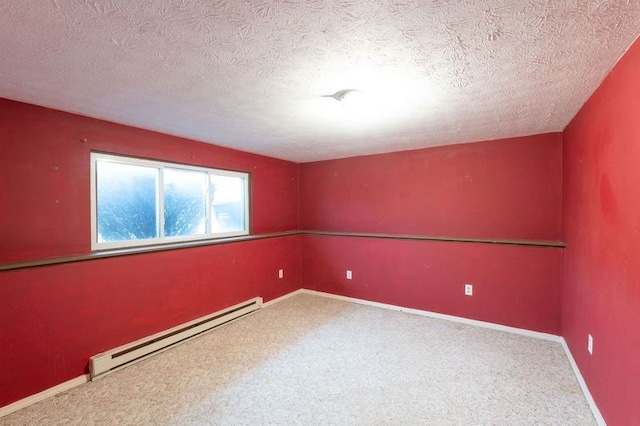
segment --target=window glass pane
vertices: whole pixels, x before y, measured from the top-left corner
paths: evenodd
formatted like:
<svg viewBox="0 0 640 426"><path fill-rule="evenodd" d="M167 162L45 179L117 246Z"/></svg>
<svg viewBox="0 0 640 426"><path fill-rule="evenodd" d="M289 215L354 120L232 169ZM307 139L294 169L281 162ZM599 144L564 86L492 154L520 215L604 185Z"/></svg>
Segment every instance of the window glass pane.
<svg viewBox="0 0 640 426"><path fill-rule="evenodd" d="M160 244L167 241L194 241L198 239L248 235L248 196L249 173L235 172L98 153L92 153L92 215L91 222L93 233L91 245L93 250Z"/></svg>
<svg viewBox="0 0 640 426"><path fill-rule="evenodd" d="M211 220L211 227L213 232L224 232L241 231L245 230L245 179L241 177L214 175L210 175L210 195L212 211Z"/></svg>
<svg viewBox="0 0 640 426"><path fill-rule="evenodd" d="M164 173L164 231L166 237L201 235L206 233L205 225L206 217L206 183L207 173L201 172L180 170L165 168Z"/></svg>
<svg viewBox="0 0 640 426"><path fill-rule="evenodd" d="M159 170L155 168L97 160L96 165L97 223L98 242L104 242L156 238L158 237L158 199L157 192Z"/></svg>

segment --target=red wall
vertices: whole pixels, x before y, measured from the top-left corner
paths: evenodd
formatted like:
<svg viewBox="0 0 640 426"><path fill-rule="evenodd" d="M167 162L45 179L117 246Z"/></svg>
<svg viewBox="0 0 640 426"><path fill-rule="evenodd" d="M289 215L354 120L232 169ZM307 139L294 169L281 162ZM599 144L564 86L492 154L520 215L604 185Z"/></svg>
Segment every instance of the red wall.
<svg viewBox="0 0 640 426"><path fill-rule="evenodd" d="M561 236L561 134L556 133L527 137L433 148L302 164L300 168L300 213L301 229L331 231L435 235L460 237L558 240Z"/></svg>
<svg viewBox="0 0 640 426"><path fill-rule="evenodd" d="M536 136L310 163L300 165L300 211L301 229L322 231L433 235L466 238L559 240L561 232L561 134L547 134ZM562 249L484 244L320 236L303 236L303 287L375 301L433 311L555 334L559 334ZM463 291L465 282L474 284L474 297L465 297ZM353 281L344 279L347 268L354 272Z"/></svg>
<svg viewBox="0 0 640 426"><path fill-rule="evenodd" d="M640 39L627 52L565 130L564 138L564 217L566 242L562 305L562 331L601 412L609 425L640 425L640 139ZM587 351L588 332L594 337L594 353L590 356Z"/></svg>
<svg viewBox="0 0 640 426"><path fill-rule="evenodd" d="M325 236L303 236L303 282L305 288L394 305L425 310L559 335L560 281L563 249L499 245ZM464 283L473 283L474 296L470 297L464 295ZM346 270L353 270L352 280L346 280Z"/></svg>
<svg viewBox="0 0 640 426"><path fill-rule="evenodd" d="M300 288L300 246L299 235L228 244L168 251L11 271L0 272L0 341L4 342L0 356L0 407L85 373L89 356L256 296L261 296L268 300ZM89 152L96 150L251 172L252 194L252 231L257 234L298 229L296 164L19 103L0 99L0 262L90 253ZM277 279L277 270L285 268L285 279Z"/></svg>

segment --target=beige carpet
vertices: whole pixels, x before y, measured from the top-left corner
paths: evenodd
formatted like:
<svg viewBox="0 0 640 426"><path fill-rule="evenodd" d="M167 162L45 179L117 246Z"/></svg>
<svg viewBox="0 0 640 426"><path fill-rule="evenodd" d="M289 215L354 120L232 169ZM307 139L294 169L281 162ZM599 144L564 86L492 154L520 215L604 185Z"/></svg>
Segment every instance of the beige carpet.
<svg viewBox="0 0 640 426"><path fill-rule="evenodd" d="M220 425L317 425L591 425L595 422L560 344L471 326L302 294L295 296L201 337L101 379L76 388L0 419L0 425L147 425L215 424Z"/></svg>

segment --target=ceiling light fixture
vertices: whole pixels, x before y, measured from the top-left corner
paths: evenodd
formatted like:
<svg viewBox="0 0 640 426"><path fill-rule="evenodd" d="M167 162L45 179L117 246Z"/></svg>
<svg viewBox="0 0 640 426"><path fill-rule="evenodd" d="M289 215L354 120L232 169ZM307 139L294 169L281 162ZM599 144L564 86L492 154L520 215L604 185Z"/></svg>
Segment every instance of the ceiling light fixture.
<svg viewBox="0 0 640 426"><path fill-rule="evenodd" d="M332 98L339 102L344 106L351 106L356 103L360 103L358 101L362 96L363 91L356 89L344 89L338 91L333 94L329 95L321 95L324 97Z"/></svg>

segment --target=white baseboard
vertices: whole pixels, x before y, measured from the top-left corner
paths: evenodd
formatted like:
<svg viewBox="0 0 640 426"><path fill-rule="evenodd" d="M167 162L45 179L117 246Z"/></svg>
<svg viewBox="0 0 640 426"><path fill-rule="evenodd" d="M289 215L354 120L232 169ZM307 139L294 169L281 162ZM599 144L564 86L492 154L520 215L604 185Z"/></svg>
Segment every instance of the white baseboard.
<svg viewBox="0 0 640 426"><path fill-rule="evenodd" d="M263 308L266 307L276 304L298 294L305 292L305 290L301 289L299 289L292 292L291 292L279 297L263 303L262 306Z"/></svg>
<svg viewBox="0 0 640 426"><path fill-rule="evenodd" d="M316 295L359 304L387 309L402 312L460 323L500 331L561 343L562 337L552 334L539 332L513 327L482 321L428 311L410 308L360 299L311 290L303 289L303 293Z"/></svg>
<svg viewBox="0 0 640 426"><path fill-rule="evenodd" d="M47 389L36 394L32 395L0 408L0 418L26 407L73 388L89 381L89 374L80 376Z"/></svg>
<svg viewBox="0 0 640 426"><path fill-rule="evenodd" d="M606 426L606 423L593 398L579 369L571 352L564 338L563 337L561 343L564 349L566 355L570 363L574 373L581 388L586 400L591 410L598 425L602 426Z"/></svg>

